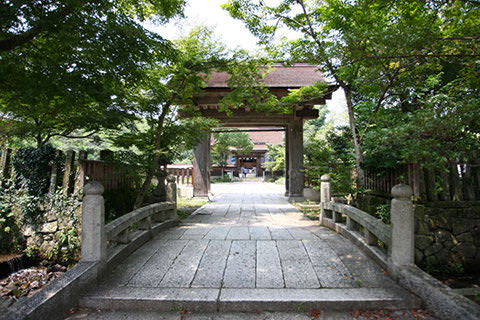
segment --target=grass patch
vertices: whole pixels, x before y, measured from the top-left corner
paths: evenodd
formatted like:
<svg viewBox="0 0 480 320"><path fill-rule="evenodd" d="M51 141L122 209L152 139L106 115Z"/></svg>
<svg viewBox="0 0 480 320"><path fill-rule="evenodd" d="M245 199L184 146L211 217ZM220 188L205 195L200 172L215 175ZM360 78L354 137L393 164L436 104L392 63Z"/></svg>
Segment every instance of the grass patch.
<svg viewBox="0 0 480 320"><path fill-rule="evenodd" d="M208 200L190 199L182 198L178 198L177 201L177 213L180 219L184 219L188 217L197 209L209 202Z"/></svg>
<svg viewBox="0 0 480 320"><path fill-rule="evenodd" d="M225 183L232 182L232 181L228 175L224 175L223 177L216 177L211 179L211 183Z"/></svg>
<svg viewBox="0 0 480 320"><path fill-rule="evenodd" d="M319 211L303 210L302 211L303 215L309 219L312 220L318 220L319 218L320 213Z"/></svg>
<svg viewBox="0 0 480 320"><path fill-rule="evenodd" d="M292 203L297 209L301 211L304 216L311 220L318 220L319 218L320 213L320 209L318 209L318 203L316 203L311 201L307 201L300 203L296 203L294 200Z"/></svg>

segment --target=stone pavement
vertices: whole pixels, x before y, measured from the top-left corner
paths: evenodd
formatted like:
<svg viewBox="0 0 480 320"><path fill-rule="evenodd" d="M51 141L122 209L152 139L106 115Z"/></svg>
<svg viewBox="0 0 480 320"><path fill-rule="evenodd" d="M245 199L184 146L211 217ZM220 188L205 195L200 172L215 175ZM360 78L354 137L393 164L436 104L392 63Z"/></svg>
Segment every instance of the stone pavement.
<svg viewBox="0 0 480 320"><path fill-rule="evenodd" d="M135 252L113 270L89 293L80 302L81 307L109 309L165 311L172 310L185 310L202 312L295 311L316 309L341 311L367 309L407 309L420 307L419 301L395 284L383 270L350 242L334 232L319 226L317 221L308 220L285 199L283 186L254 182L233 183L212 185L213 199L180 225L160 234Z"/></svg>

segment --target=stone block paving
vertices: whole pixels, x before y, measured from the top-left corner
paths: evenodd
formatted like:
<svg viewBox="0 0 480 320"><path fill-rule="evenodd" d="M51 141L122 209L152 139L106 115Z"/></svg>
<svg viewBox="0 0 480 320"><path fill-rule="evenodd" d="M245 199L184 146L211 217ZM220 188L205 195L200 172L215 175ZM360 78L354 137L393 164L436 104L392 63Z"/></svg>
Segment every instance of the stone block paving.
<svg viewBox="0 0 480 320"><path fill-rule="evenodd" d="M115 269L101 284L105 287L117 286L173 288L291 288L300 289L333 288L384 287L395 285L379 266L372 261L354 245L334 232L318 226L318 222L307 219L293 206L289 204L283 194L283 187L272 184L253 183L213 184L214 200L199 209L195 215L187 219L179 226L164 232L138 250Z"/></svg>

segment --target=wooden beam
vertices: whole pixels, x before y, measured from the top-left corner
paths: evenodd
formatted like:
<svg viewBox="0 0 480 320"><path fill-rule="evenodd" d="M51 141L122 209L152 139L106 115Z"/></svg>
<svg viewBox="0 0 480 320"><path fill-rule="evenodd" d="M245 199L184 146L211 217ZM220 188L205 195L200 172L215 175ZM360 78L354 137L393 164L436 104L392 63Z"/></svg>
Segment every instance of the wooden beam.
<svg viewBox="0 0 480 320"><path fill-rule="evenodd" d="M295 116L301 118L315 119L318 118L319 114L319 111L315 109L302 109L304 110L299 110L295 112Z"/></svg>
<svg viewBox="0 0 480 320"><path fill-rule="evenodd" d="M223 128L219 128L217 129L212 129L211 131L215 133L215 132L219 133L217 132L266 132L281 131L281 132L285 131L285 128L253 128L237 129L239 128L231 129Z"/></svg>

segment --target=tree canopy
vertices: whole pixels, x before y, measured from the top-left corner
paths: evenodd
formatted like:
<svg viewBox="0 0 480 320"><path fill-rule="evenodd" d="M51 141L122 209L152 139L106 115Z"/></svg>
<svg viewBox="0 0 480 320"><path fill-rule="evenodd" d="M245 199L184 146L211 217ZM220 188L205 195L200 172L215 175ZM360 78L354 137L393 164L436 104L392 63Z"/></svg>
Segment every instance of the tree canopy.
<svg viewBox="0 0 480 320"><path fill-rule="evenodd" d="M382 162L392 167L408 162L435 163L447 161L478 147L480 131L478 127L479 67L480 24L478 19L480 7L475 1L399 1L385 0L367 1L363 0L351 1L329 0L321 1L285 0L269 5L261 1L231 0L225 7L232 16L245 22L247 26L259 39L279 56L295 61L303 61L316 64L344 90L346 98L359 178L364 166L380 166L375 161L382 154ZM297 32L298 38L286 41L279 46L272 42L276 31L281 25Z"/></svg>
<svg viewBox="0 0 480 320"><path fill-rule="evenodd" d="M160 36L144 29L138 22L154 15L160 22L182 13L183 0L153 1L87 1L83 0L61 1L25 1L3 1L0 8L2 18L0 28L0 85L2 89L0 100L0 112L2 117L10 120L0 124L10 126L9 132L35 138L38 145L43 145L55 136L76 137L78 129L82 129L81 136L89 135L103 128L115 128L127 118L132 107L130 95L148 80L148 71L155 65L167 63L177 55L169 42Z"/></svg>

